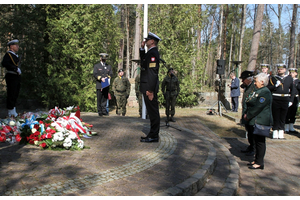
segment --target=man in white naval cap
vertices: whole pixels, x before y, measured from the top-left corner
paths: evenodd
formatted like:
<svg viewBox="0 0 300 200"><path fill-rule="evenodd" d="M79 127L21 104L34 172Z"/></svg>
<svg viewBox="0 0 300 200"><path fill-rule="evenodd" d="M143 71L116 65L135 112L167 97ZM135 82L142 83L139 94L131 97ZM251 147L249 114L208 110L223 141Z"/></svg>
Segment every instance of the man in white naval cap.
<svg viewBox="0 0 300 200"><path fill-rule="evenodd" d="M292 77L286 74L286 65L284 64L277 64L277 75L270 77L269 83L268 86L267 86L272 93L273 100L272 103L273 127L273 139L284 139L284 129L286 117L288 111L288 107L289 107L293 104L294 96L294 90L293 81Z"/></svg>
<svg viewBox="0 0 300 200"><path fill-rule="evenodd" d="M16 107L17 99L18 98L21 85L21 75L20 64L21 60L17 54L19 50L19 40L15 39L7 43L9 50L3 57L2 66L6 68L7 71L5 77L7 88L7 103L8 115L9 117L14 116L12 117L17 117Z"/></svg>
<svg viewBox="0 0 300 200"><path fill-rule="evenodd" d="M140 91L143 95L147 111L149 115L150 121L150 131L146 137L141 137L141 142L158 142L159 140L160 117L159 110L157 94L159 89L159 77L158 79L160 57L157 46L158 42L161 40L156 34L149 32L147 38L141 43L140 54L141 63L140 86ZM146 54L144 48L146 44L148 50Z"/></svg>
<svg viewBox="0 0 300 200"><path fill-rule="evenodd" d="M300 80L297 78L298 74L297 72L297 68L289 68L289 73L290 75L293 79L293 83L295 95L294 96L293 103L288 109L288 110L285 123L285 132L295 133L299 133L294 129L294 124L296 119L295 117L297 112L299 100L300 83L299 85Z"/></svg>
<svg viewBox="0 0 300 200"><path fill-rule="evenodd" d="M96 80L97 100L97 108L98 114L99 116L108 115L108 113L106 109L107 102L109 90L109 84L104 84L109 80L111 79L112 75L112 67L108 64L106 63L106 59L107 61L109 55L105 53L100 53L100 63L95 64L94 66L93 75Z"/></svg>

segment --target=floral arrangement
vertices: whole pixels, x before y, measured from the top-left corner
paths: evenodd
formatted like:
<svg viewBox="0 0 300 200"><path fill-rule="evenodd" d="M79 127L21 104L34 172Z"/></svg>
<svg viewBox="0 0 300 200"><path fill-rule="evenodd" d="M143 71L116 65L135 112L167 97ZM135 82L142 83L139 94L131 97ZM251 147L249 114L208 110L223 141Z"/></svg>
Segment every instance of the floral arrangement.
<svg viewBox="0 0 300 200"><path fill-rule="evenodd" d="M9 118L2 120L2 124L0 124L0 142L8 142L13 143L18 142L21 144L30 144L39 146L44 149L48 149L57 150L62 149L75 150L79 150L86 148L83 141L80 137L85 137L89 138L92 134L91 129L94 126L83 122L80 118L80 108L78 107L71 106L63 109L56 107L52 109L47 113L43 112L33 113L29 112L24 114L18 118Z"/></svg>

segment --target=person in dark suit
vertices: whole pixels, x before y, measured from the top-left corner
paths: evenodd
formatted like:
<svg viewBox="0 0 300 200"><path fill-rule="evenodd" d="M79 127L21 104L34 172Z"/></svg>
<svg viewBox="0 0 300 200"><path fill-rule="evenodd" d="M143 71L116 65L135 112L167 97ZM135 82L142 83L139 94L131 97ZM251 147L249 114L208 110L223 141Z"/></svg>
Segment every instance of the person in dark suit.
<svg viewBox="0 0 300 200"><path fill-rule="evenodd" d="M5 67L7 71L5 77L7 88L7 103L8 115L9 117L14 116L12 117L17 117L18 115L16 111L16 106L17 100L21 86L21 74L20 65L19 63L21 62L19 57L17 53L19 49L19 40L16 39L9 42L8 41L9 51L3 56L2 66Z"/></svg>
<svg viewBox="0 0 300 200"><path fill-rule="evenodd" d="M295 117L297 112L299 101L300 82L298 78L297 68L289 68L289 72L291 77L293 78L294 92L295 92L294 97L293 103L288 109L288 110L285 123L285 132L295 133L299 133L294 129L294 124L296 119Z"/></svg>
<svg viewBox="0 0 300 200"><path fill-rule="evenodd" d="M260 73L254 77L254 82L256 89L246 100L247 108L243 118L250 123L248 124L252 126L256 124L267 126L271 126L273 124L272 113L272 96L270 91L267 87L269 80L268 75L264 73ZM264 158L266 150L265 136L258 135L253 133L255 144L255 148L256 152L254 161L248 164L250 169L264 169Z"/></svg>
<svg viewBox="0 0 300 200"><path fill-rule="evenodd" d="M158 42L161 40L158 36L153 33L149 32L147 38L141 43L140 54L141 63L140 86L140 91L143 95L146 107L150 120L150 131L146 137L141 137L141 142L158 142L159 140L160 118L158 100L157 95L159 87L159 80L158 76L159 68L159 60L160 58L157 46ZM147 54L144 48L146 44L148 49Z"/></svg>
<svg viewBox="0 0 300 200"><path fill-rule="evenodd" d="M286 117L288 111L288 107L289 107L293 104L294 96L294 92L293 79L290 75L286 75L286 65L284 64L277 64L277 75L273 76L270 78L268 86L267 86L272 93L273 98L272 109L274 124L272 128L273 130L273 139L284 139L284 129Z"/></svg>
<svg viewBox="0 0 300 200"><path fill-rule="evenodd" d="M107 99L108 99L109 85L105 87L104 84L106 82L110 83L110 81L112 74L112 67L106 63L106 61L108 58L108 54L104 53L100 53L99 55L100 55L101 62L94 65L93 75L96 80L97 100L97 108L98 114L99 116L108 115L108 113L106 109Z"/></svg>
<svg viewBox="0 0 300 200"><path fill-rule="evenodd" d="M241 124L244 124L245 126L247 136L249 144L249 145L246 150L241 150L242 153L246 153L246 156L253 156L254 154L254 145L253 130L253 126L249 125L249 122L245 120L244 119L243 117L246 112L247 108L246 101L249 97L256 89L255 85L254 84L253 77L254 73L251 71L246 70L242 72L240 78L242 79L242 83L244 83L240 86L244 89L242 101L242 113Z"/></svg>
<svg viewBox="0 0 300 200"><path fill-rule="evenodd" d="M232 112L238 112L238 101L240 94L240 82L238 78L237 78L233 72L231 73L230 74L231 80L232 78L231 84L227 85L230 87L231 91L230 95L232 100Z"/></svg>

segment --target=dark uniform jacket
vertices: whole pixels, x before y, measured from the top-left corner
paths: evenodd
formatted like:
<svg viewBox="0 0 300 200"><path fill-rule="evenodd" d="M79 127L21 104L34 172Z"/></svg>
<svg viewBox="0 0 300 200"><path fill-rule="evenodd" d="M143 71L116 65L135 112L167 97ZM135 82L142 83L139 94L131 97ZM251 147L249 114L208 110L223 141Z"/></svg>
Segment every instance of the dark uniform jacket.
<svg viewBox="0 0 300 200"><path fill-rule="evenodd" d="M8 70L7 71L13 72L17 74L18 66L19 62L19 58L16 54L11 51L8 51L4 56L3 58L2 65L4 67Z"/></svg>
<svg viewBox="0 0 300 200"><path fill-rule="evenodd" d="M94 76L96 80L96 89L101 89L102 87L101 82L101 78L111 78L112 76L112 70L111 66L105 63L105 65L102 65L101 62L94 65L93 77ZM100 78L98 81L98 76L100 76Z"/></svg>
<svg viewBox="0 0 300 200"><path fill-rule="evenodd" d="M123 77L125 76L121 77L119 76L115 78L112 86L112 90L114 93L114 95L118 96L118 95L122 96L126 95L124 96L129 96L130 92L130 89L131 85L128 79L129 78Z"/></svg>
<svg viewBox="0 0 300 200"><path fill-rule="evenodd" d="M239 97L240 95L240 82L238 78L237 77L234 79L232 79L231 84L231 91L230 96L233 97Z"/></svg>
<svg viewBox="0 0 300 200"><path fill-rule="evenodd" d="M299 101L299 97L300 85L300 80L296 78L294 80L293 78L294 87L295 89L294 90L295 94L294 92L294 98L298 98Z"/></svg>
<svg viewBox="0 0 300 200"><path fill-rule="evenodd" d="M159 70L159 55L158 48L156 47L152 47L146 54L145 51L140 49L141 68L140 79L140 90L143 94L147 91L151 91L155 93L157 93L158 92L159 84L158 74Z"/></svg>
<svg viewBox="0 0 300 200"><path fill-rule="evenodd" d="M247 106L246 101L250 96L256 89L255 84L254 86L254 81L252 81L249 85L244 88L243 98L242 101L242 116L241 123L244 124L248 124L248 122L244 120L243 115L244 117L245 112L246 114Z"/></svg>
<svg viewBox="0 0 300 200"><path fill-rule="evenodd" d="M162 83L162 91L164 95L173 96L177 96L179 94L180 90L178 78L174 75L171 75L170 77L169 73L164 79Z"/></svg>
<svg viewBox="0 0 300 200"><path fill-rule="evenodd" d="M295 93L293 83L293 79L290 75L286 75L282 77L277 75L270 77L270 80L268 86L267 86L272 93L273 95L273 99L276 100L284 101L293 102ZM277 87L275 86L277 81L278 80L282 83Z"/></svg>
<svg viewBox="0 0 300 200"><path fill-rule="evenodd" d="M247 107L246 113L247 117L250 121L249 120L249 125L259 124L262 125L270 126L273 124L272 111L272 103L271 105L272 100L272 96L270 90L266 87L262 87L253 92L250 96L246 101Z"/></svg>

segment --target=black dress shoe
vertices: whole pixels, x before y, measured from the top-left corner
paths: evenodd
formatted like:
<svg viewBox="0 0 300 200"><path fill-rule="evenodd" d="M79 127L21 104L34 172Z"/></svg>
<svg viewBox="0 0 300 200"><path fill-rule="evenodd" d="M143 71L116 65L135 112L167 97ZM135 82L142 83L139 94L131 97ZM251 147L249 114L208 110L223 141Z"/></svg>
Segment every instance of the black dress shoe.
<svg viewBox="0 0 300 200"><path fill-rule="evenodd" d="M148 137L145 137L141 136L141 139L146 139Z"/></svg>
<svg viewBox="0 0 300 200"><path fill-rule="evenodd" d="M247 168L252 169L259 169L263 170L264 169L264 165L260 165L259 167L254 167L253 165Z"/></svg>
<svg viewBox="0 0 300 200"><path fill-rule="evenodd" d="M253 161L249 163L246 164L250 166L251 166L255 164L255 162Z"/></svg>
<svg viewBox="0 0 300 200"><path fill-rule="evenodd" d="M102 113L98 113L99 116L103 116Z"/></svg>
<svg viewBox="0 0 300 200"><path fill-rule="evenodd" d="M150 143L153 142L159 142L159 138L144 138L146 139L141 139L140 142Z"/></svg>
<svg viewBox="0 0 300 200"><path fill-rule="evenodd" d="M169 121L173 122L177 122L171 117Z"/></svg>

